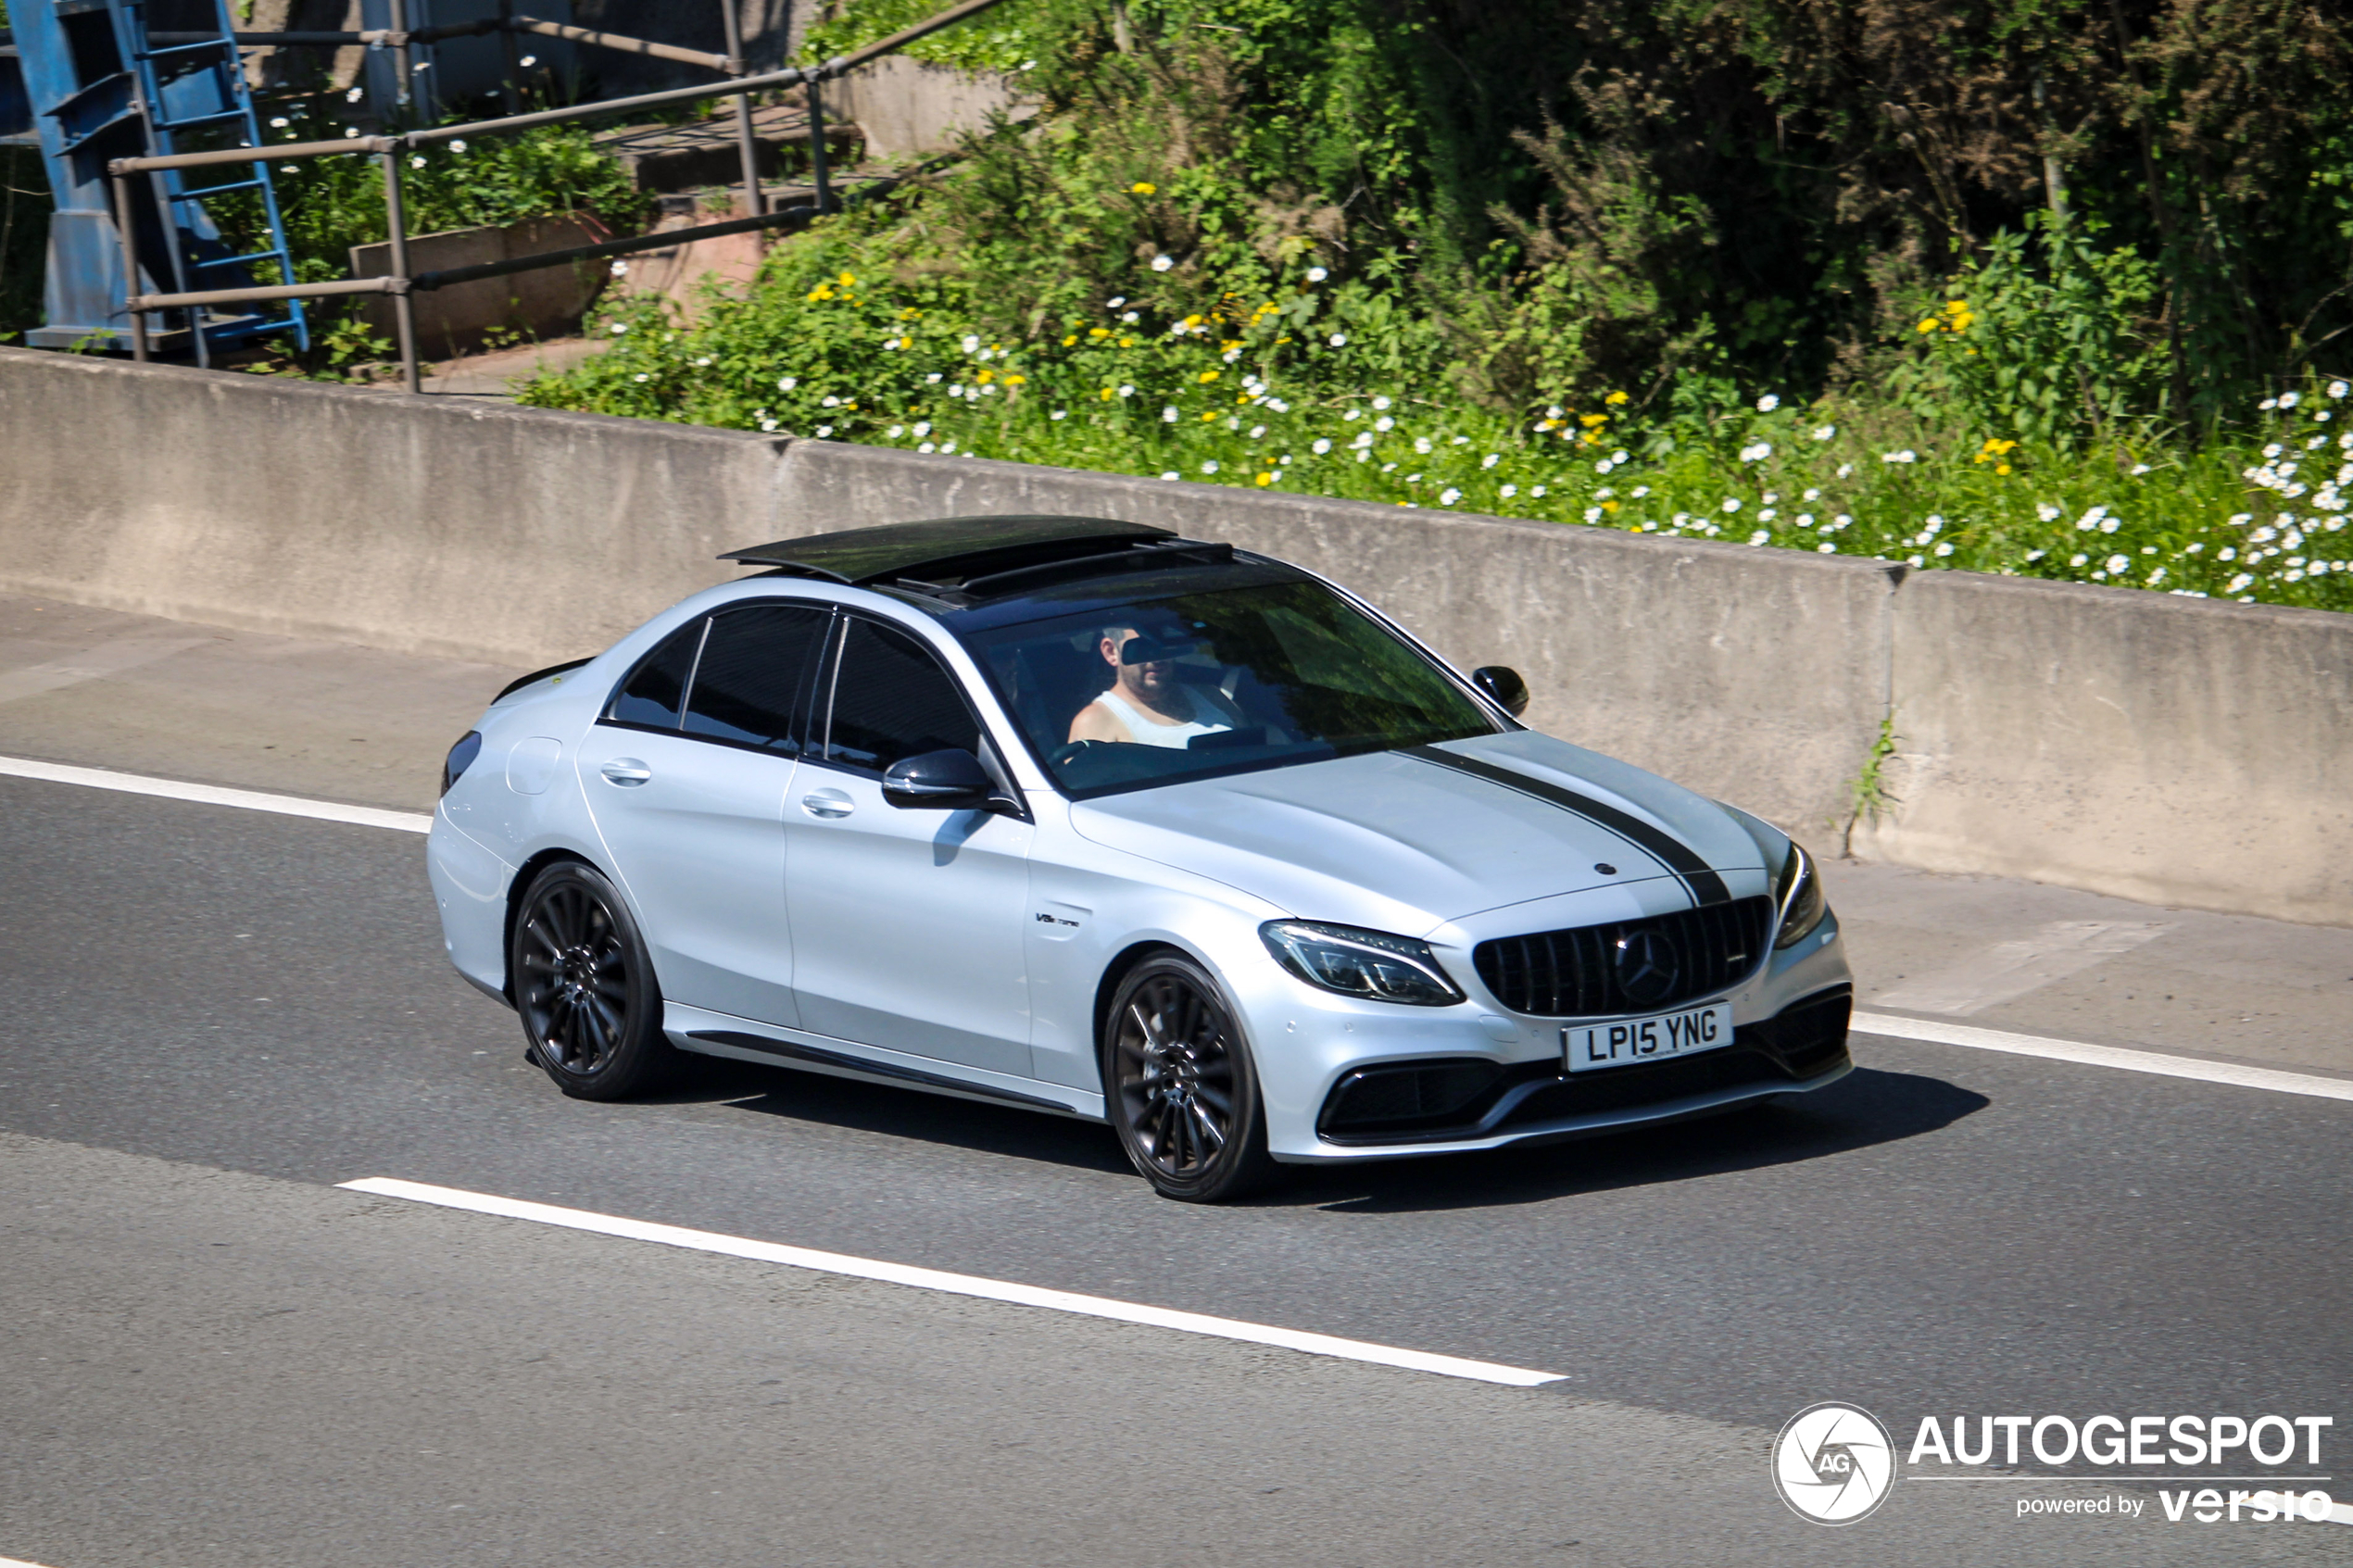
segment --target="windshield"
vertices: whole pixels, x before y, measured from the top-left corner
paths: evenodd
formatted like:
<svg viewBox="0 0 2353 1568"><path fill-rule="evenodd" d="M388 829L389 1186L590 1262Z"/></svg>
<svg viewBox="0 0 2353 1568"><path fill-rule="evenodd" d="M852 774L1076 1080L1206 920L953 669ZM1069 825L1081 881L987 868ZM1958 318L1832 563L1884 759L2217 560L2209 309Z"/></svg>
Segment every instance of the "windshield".
<svg viewBox="0 0 2353 1568"><path fill-rule="evenodd" d="M1440 668L1319 583L1290 581L1092 607L1083 613L968 633L964 636L1063 790L1077 797L1190 778L1496 733L1493 718Z"/></svg>

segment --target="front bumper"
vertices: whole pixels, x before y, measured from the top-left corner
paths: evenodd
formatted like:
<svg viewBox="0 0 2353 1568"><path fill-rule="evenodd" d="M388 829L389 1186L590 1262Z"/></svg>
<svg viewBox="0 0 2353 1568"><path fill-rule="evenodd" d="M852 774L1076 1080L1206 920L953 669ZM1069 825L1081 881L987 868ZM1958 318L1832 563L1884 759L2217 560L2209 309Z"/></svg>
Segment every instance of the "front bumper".
<svg viewBox="0 0 2353 1568"><path fill-rule="evenodd" d="M1845 1042L1852 1000L1851 985L1841 984L1808 995L1769 1018L1736 1027L1732 1044L1714 1050L1585 1074L1566 1074L1556 1059L1503 1066L1477 1058L1418 1060L1356 1070L1336 1082L1317 1118L1318 1160L1371 1160L1495 1148L1592 1135L1622 1127L1706 1114L1744 1102L1809 1092L1836 1081L1853 1069Z"/></svg>

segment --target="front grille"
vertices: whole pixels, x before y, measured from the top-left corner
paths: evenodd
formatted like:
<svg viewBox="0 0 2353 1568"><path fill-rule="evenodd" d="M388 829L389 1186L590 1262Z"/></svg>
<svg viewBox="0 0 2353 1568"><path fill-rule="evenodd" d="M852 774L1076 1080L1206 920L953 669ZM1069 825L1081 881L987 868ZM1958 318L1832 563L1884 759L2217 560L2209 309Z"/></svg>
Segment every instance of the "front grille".
<svg viewBox="0 0 2353 1568"><path fill-rule="evenodd" d="M1760 897L1630 921L1486 941L1474 949L1474 965L1482 981L1504 1007L1516 1012L1553 1017L1610 1016L1660 1010L1728 988L1763 958L1773 910L1770 898ZM1629 965L1621 960L1621 944L1635 943L1655 967L1663 957L1670 972L1662 979L1644 976L1636 962L1629 987Z"/></svg>

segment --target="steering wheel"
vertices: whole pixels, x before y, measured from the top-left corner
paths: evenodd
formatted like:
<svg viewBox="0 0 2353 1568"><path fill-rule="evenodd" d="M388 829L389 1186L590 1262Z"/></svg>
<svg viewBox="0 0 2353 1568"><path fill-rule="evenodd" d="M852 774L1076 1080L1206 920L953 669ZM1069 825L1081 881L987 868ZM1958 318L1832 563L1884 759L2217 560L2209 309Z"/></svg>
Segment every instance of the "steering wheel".
<svg viewBox="0 0 2353 1568"><path fill-rule="evenodd" d="M1115 744L1093 739L1082 739L1065 743L1049 754L1048 761L1057 769L1066 767L1080 758L1089 754L1090 749L1103 747Z"/></svg>

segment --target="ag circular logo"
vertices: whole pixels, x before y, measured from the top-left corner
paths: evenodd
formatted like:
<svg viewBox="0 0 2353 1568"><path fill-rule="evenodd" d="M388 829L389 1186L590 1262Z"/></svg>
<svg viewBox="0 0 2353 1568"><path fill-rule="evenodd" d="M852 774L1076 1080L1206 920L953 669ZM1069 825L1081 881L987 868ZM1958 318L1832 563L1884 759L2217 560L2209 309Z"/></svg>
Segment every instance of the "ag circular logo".
<svg viewBox="0 0 2353 1568"><path fill-rule="evenodd" d="M1781 1499L1800 1516L1825 1525L1844 1525L1867 1517L1883 1502L1894 1480L1894 1445L1885 1428L1868 1412L1847 1404L1823 1401L1801 1411L1782 1428L1771 1451L1774 1479Z"/></svg>
<svg viewBox="0 0 2353 1568"><path fill-rule="evenodd" d="M1625 934L1616 944L1614 966L1621 988L1628 1000L1638 1007L1658 1004L1677 989L1680 980L1680 957L1672 942L1661 932L1645 928Z"/></svg>

